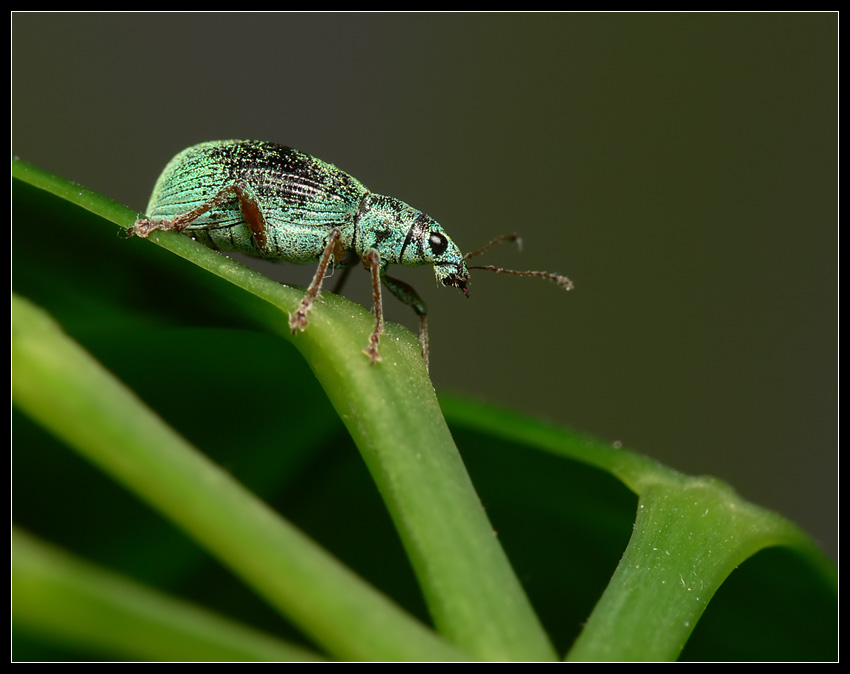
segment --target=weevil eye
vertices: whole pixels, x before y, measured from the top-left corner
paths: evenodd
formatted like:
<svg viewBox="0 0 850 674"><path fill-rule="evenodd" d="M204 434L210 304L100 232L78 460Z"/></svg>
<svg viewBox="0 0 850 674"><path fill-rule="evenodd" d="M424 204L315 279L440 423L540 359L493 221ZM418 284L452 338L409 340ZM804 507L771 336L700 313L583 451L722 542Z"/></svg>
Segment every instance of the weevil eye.
<svg viewBox="0 0 850 674"><path fill-rule="evenodd" d="M432 251L435 256L439 256L443 254L447 248L448 244L447 238L443 235L439 233L434 232L429 235L429 243Z"/></svg>

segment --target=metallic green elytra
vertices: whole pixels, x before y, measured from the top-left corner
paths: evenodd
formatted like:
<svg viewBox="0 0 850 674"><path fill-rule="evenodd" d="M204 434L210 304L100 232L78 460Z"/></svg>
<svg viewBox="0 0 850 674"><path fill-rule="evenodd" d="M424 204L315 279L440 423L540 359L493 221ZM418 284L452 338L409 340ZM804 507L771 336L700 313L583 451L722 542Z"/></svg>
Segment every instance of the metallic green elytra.
<svg viewBox="0 0 850 674"><path fill-rule="evenodd" d="M475 252L464 256L436 220L396 198L372 193L359 181L332 165L297 150L268 142L231 140L206 142L189 148L175 156L159 176L148 205L147 213L130 228L130 234L146 237L153 230L172 230L185 233L214 248L300 264L319 262L316 274L297 310L289 318L293 334L308 327L308 313L319 292L328 267L348 269L360 262L371 271L376 324L365 352L373 363L381 359L378 347L383 328L381 284L420 316L420 339L426 364L428 360L427 312L424 302L410 285L386 275L389 265L433 265L437 280L443 285L458 288L468 296L469 269L482 269L504 273L548 278L569 289L573 286L566 277L546 272L521 272L493 267L467 267L467 260L502 240L517 240L516 235L502 236Z"/></svg>

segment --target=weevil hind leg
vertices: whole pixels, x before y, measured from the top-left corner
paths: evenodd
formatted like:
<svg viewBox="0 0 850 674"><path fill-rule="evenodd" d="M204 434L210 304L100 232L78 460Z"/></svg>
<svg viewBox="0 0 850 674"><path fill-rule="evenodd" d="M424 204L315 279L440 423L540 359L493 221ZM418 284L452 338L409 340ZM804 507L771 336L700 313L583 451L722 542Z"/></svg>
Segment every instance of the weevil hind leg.
<svg viewBox="0 0 850 674"><path fill-rule="evenodd" d="M429 367L429 341L427 319L427 308L424 302L412 286L402 281L383 274L381 278L382 282L395 297L405 304L411 307L420 319L420 332L419 337L424 361L426 366L427 371Z"/></svg>
<svg viewBox="0 0 850 674"><path fill-rule="evenodd" d="M195 222L204 214L234 199L238 200L242 217L251 232L258 251L264 256L268 251L267 226L258 202L251 188L243 181L237 181L220 190L213 198L191 210L171 218L139 218L129 230L128 234L146 237L154 230L182 232L187 229L206 230L220 228L218 224L212 222L200 225Z"/></svg>
<svg viewBox="0 0 850 674"><path fill-rule="evenodd" d="M342 235L340 229L334 228L330 234L313 279L304 297L301 301L297 310L290 315L289 326L293 333L305 330L309 323L307 316L315 299L319 295L325 274Z"/></svg>

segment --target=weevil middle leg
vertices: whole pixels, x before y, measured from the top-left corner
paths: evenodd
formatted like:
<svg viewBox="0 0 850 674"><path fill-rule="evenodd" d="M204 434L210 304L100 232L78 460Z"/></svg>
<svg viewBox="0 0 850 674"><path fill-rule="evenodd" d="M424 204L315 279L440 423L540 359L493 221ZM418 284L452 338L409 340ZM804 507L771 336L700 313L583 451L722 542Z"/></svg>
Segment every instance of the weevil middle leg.
<svg viewBox="0 0 850 674"><path fill-rule="evenodd" d="M307 315L320 291L328 267L332 257L339 253L337 249L342 233L338 228L334 228L331 232L321 257L318 268L310 285L296 312L290 315L289 326L293 333L305 330L309 323Z"/></svg>

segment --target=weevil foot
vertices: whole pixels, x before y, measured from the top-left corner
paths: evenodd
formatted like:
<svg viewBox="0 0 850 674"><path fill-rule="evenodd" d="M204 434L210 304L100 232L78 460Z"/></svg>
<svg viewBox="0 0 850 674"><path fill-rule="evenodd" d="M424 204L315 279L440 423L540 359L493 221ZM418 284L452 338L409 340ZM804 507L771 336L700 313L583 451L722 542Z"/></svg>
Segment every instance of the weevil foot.
<svg viewBox="0 0 850 674"><path fill-rule="evenodd" d="M307 316L307 313L309 309L309 304L303 302L296 312L290 315L289 326L294 335L299 331L303 331L308 327L309 323Z"/></svg>
<svg viewBox="0 0 850 674"><path fill-rule="evenodd" d="M371 345L363 350L363 354L364 353L369 356L371 363L374 364L382 360L381 356L377 348Z"/></svg>
<svg viewBox="0 0 850 674"><path fill-rule="evenodd" d="M175 224L174 220L164 219L158 219L138 218L132 226L128 228L127 232L129 236L138 236L142 238L146 238L154 231L159 230L166 231L174 229L180 232L180 228Z"/></svg>
<svg viewBox="0 0 850 674"><path fill-rule="evenodd" d="M370 358L372 365L382 360L378 348L380 337L380 333L373 333L370 338L370 345L362 351Z"/></svg>
<svg viewBox="0 0 850 674"><path fill-rule="evenodd" d="M156 228L150 220L146 218L141 218L136 220L134 224L127 229L127 234L130 236L137 236L145 238Z"/></svg>

